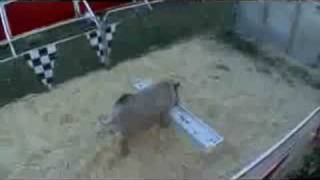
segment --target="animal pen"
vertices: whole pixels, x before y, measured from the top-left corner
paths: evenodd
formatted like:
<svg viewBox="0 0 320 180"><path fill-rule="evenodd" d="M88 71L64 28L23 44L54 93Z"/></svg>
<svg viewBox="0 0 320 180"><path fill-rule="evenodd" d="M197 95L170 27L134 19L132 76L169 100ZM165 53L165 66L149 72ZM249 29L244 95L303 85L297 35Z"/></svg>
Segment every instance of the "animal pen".
<svg viewBox="0 0 320 180"><path fill-rule="evenodd" d="M255 2L233 1L220 2L208 1L170 1L162 0L93 2L89 1L41 2L24 2L12 0L1 2L0 49L0 177L7 178L192 178L219 179L237 179L282 177L290 164L297 160L319 132L320 116L320 87L318 39L316 35L317 27L318 4L311 2ZM170 77L180 82L179 96L183 104L172 111L176 123L165 129L155 127L148 130L129 143L130 152L126 157L115 158L109 141L98 141L95 128L100 115L111 114L114 102L123 94L136 92L148 83L154 83ZM217 139L210 146L210 152L202 151L198 143L207 145L203 138L189 133L196 129ZM183 111L190 116L192 123L188 126L176 115ZM146 84L135 84L137 80Z"/></svg>

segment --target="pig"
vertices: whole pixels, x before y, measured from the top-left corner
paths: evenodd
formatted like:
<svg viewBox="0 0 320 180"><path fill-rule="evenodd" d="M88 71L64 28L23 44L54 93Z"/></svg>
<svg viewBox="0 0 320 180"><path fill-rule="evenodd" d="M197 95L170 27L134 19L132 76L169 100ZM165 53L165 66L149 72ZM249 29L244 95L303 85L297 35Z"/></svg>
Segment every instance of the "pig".
<svg viewBox="0 0 320 180"><path fill-rule="evenodd" d="M113 109L111 115L98 119L97 126L97 132L99 136L107 135L113 135L117 137L121 137L120 144L119 142L121 152L119 152L123 155L127 155L129 153L128 142L129 138L132 138L146 130L157 124L161 127L168 127L170 123L171 119L169 115L170 109L177 104L179 100L178 93L178 88L180 85L180 83L173 80L163 80L140 91L134 94L124 94L120 97L118 99L113 106Z"/></svg>

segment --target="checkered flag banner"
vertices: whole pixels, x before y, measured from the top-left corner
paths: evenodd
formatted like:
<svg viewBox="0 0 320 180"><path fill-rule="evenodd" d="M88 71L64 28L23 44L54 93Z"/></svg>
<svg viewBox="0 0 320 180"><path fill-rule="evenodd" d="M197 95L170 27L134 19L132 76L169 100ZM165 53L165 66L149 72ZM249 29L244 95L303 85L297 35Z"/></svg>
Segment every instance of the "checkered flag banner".
<svg viewBox="0 0 320 180"><path fill-rule="evenodd" d="M103 30L102 32L99 28L91 32L87 33L87 39L89 40L90 44L96 52L96 53L100 60L100 63L104 64L106 59L109 55L111 51L113 36L116 31L117 23L111 23L113 24L102 26Z"/></svg>
<svg viewBox="0 0 320 180"><path fill-rule="evenodd" d="M56 52L57 50L55 44L50 44L46 46L36 49L31 50L27 52L28 53L24 55L24 57L27 61L28 65L32 68L39 79L40 81L50 89L52 88L53 78L54 60L55 62L56 56Z"/></svg>

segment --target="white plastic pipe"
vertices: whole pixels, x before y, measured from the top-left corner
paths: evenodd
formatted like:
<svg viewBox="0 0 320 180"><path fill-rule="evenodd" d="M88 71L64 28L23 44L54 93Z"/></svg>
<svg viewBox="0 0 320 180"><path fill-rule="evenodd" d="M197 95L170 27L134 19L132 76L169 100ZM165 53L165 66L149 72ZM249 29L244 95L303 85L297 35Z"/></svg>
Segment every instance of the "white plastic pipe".
<svg viewBox="0 0 320 180"><path fill-rule="evenodd" d="M97 18L91 8L89 4L86 0L83 0L83 2L90 16L91 16L95 23L98 28L100 28L101 27L99 22L98 22Z"/></svg>
<svg viewBox="0 0 320 180"><path fill-rule="evenodd" d="M59 40L52 43L53 44L57 45L58 44L64 43L65 42L70 41L74 39L78 38L86 34L87 33L94 31L95 30L93 30L83 33L75 35ZM2 60L0 60L0 64L3 63L13 60L16 57L10 57ZM18 56L22 56L27 53L27 52L27 51L20 54L16 55ZM46 46L47 45L43 45L36 48L38 48L38 49Z"/></svg>
<svg viewBox="0 0 320 180"><path fill-rule="evenodd" d="M10 40L15 40L23 38L32 34L38 33L43 31L57 27L62 25L71 23L82 20L87 18L89 17L81 16L80 17L72 19L55 24L52 25L48 27L45 27L41 28L19 35L16 36L12 39ZM143 2L143 3L126 6L114 9L109 10L104 17L104 18L108 17L111 13L132 8L141 6L145 5L145 2ZM75 35L71 37L67 38L55 42L53 42L57 44L72 40L73 39L75 39L86 34L87 33L83 33L81 34ZM5 63L14 59L16 57L7 57L9 58L2 59L0 60L0 64L3 63ZM161 2L164 2L166 0L156 0L148 3L152 4L159 3ZM7 4L10 2L14 2L17 0L10 0L12 1L7 1L2 5ZM26 53L24 52L16 56L20 56L24 54ZM91 10L90 6L88 6L89 4L86 5L90 8L89 9ZM2 42L0 43L1 45L2 43Z"/></svg>
<svg viewBox="0 0 320 180"><path fill-rule="evenodd" d="M148 0L144 0L144 1L147 5L150 10L154 10L153 9L149 1Z"/></svg>
<svg viewBox="0 0 320 180"><path fill-rule="evenodd" d="M5 9L4 4L0 4L0 12L1 20L5 35L11 51L12 55L15 57L17 56L16 52L11 40L11 31L10 26L9 26L7 17Z"/></svg>
<svg viewBox="0 0 320 180"><path fill-rule="evenodd" d="M142 6L146 5L146 4L145 0L143 3L129 5L129 6L120 7L118 8L109 10L104 16L103 19L103 21L104 23L109 16L111 14L115 12L116 12L129 9ZM148 2L147 6L149 3L150 7L152 4L161 3L159 2L163 2L166 0L155 0L151 2Z"/></svg>
<svg viewBox="0 0 320 180"><path fill-rule="evenodd" d="M72 3L73 1L73 6L76 18L77 16L78 18L81 14L79 3L79 0L73 0Z"/></svg>
<svg viewBox="0 0 320 180"><path fill-rule="evenodd" d="M231 178L231 180L235 180L239 179L255 167L261 162L268 157L283 144L291 137L293 136L301 130L316 114L320 112L320 106L314 110L301 122L284 137L277 143L270 148L256 159L246 166L240 171Z"/></svg>

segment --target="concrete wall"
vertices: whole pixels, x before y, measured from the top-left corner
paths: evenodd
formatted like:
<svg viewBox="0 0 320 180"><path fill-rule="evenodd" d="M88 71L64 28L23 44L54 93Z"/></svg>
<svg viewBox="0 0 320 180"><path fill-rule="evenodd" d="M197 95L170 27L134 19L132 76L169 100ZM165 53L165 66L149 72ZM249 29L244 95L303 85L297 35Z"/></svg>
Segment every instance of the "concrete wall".
<svg viewBox="0 0 320 180"><path fill-rule="evenodd" d="M288 53L292 57L302 64L315 68L320 68L320 37L318 33L320 29L320 6L310 1L304 1L300 3L296 1L287 2L285 1L251 2L241 1L237 9L237 13L236 30L241 34L247 37L254 39L257 43L262 44L266 43L271 44L276 47L279 51Z"/></svg>
<svg viewBox="0 0 320 180"><path fill-rule="evenodd" d="M154 11L150 12L145 9L140 9L137 13L133 10L112 14L111 21L123 21L115 36L111 58L113 67L119 63L134 57L139 56L155 47L162 47L183 38L187 38L193 35L200 34L206 31L215 32L224 30L226 26L230 26L231 19L231 3L206 2L208 3L172 1L156 5ZM58 84L75 77L83 75L88 72L101 68L95 53L90 47L85 37L81 37L72 41L57 45L58 55L54 72L55 76L55 83ZM46 88L38 82L32 71L27 65L23 58L20 57L11 61L0 64L0 106L31 93L37 93L46 91ZM34 35L14 42L16 48L21 52L49 43L70 35L83 31L83 27L81 23L77 23L53 29L43 33ZM8 47L4 46L0 46L0 58L10 55Z"/></svg>

